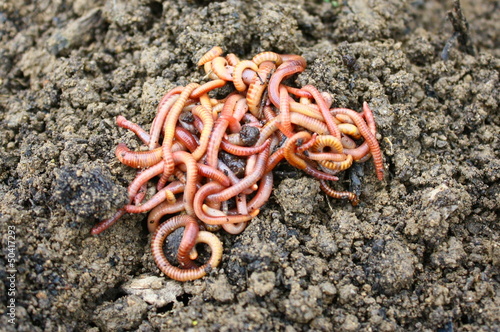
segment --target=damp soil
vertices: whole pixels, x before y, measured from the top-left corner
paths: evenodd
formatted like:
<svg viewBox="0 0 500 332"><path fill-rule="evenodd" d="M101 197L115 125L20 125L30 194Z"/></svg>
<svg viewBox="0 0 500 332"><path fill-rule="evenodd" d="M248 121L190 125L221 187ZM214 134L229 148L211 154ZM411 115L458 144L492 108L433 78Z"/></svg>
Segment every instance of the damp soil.
<svg viewBox="0 0 500 332"><path fill-rule="evenodd" d="M0 324L5 331L319 331L498 331L500 327L500 114L499 110L500 2L491 0L461 1L461 9L470 26L467 32L451 1L350 0L346 1L174 1L134 0L19 1L9 0L0 4L0 224L3 246L0 270ZM297 86L312 84L335 97L334 106L359 110L366 100L374 111L387 172L384 181L378 181L371 162L357 165L343 175L335 188L358 191L361 201L358 207L325 196L314 179L286 166L277 167L274 192L266 206L241 235L218 234L225 246L221 266L198 281L181 283L167 279L157 269L151 257L144 215L129 215L99 237L88 234L95 222L110 216L126 201L126 188L135 173L114 158L114 149L120 141L137 150L140 144L133 134L115 126L115 117L120 114L148 129L160 97L173 87L199 81L203 76L196 66L197 59L215 44L246 59L261 51L300 54L308 60L308 69L290 81ZM9 300L8 229L15 229L15 304L15 324L10 324L6 306Z"/></svg>

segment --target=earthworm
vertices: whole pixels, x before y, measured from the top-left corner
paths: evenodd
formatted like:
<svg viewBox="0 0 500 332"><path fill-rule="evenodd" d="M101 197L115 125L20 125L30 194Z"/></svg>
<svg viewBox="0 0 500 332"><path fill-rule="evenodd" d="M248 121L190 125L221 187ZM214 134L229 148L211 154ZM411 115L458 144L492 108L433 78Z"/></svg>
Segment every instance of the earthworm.
<svg viewBox="0 0 500 332"><path fill-rule="evenodd" d="M340 139L334 136L330 135L319 135L316 139L316 140L313 146L313 150L319 152L325 152L323 149L328 148L327 152L338 153L342 153L343 151L343 147L341 142Z"/></svg>
<svg viewBox="0 0 500 332"><path fill-rule="evenodd" d="M205 223L211 225L220 225L226 223L236 223L245 222L251 220L253 216L259 213L259 209L254 211L248 215L218 216L214 216L208 215L205 211L209 207L204 204L205 199L210 195L221 191L224 187L216 182L211 182L202 186L198 191L195 196L194 203L193 203L195 211L197 217Z"/></svg>
<svg viewBox="0 0 500 332"><path fill-rule="evenodd" d="M144 168L152 166L156 164L162 160L162 148L160 147L153 150L145 151L132 151L123 143L119 143L115 151L115 155L121 163L134 168Z"/></svg>
<svg viewBox="0 0 500 332"><path fill-rule="evenodd" d="M341 135L336 123L333 119L327 104L318 90L314 86L310 85L303 86L303 89L311 93L320 109L322 115L326 124L330 134L340 139Z"/></svg>
<svg viewBox="0 0 500 332"><path fill-rule="evenodd" d="M241 92L246 91L247 87L243 81L243 78L242 78L244 70L247 69L257 72L259 68L258 69L258 65L254 62L249 60L244 60L235 65L233 75L233 83L236 89L237 90Z"/></svg>
<svg viewBox="0 0 500 332"><path fill-rule="evenodd" d="M272 172L266 172L263 176L260 182L259 187L254 197L247 204L248 211L251 212L259 209L268 201L273 188L273 176Z"/></svg>
<svg viewBox="0 0 500 332"><path fill-rule="evenodd" d="M225 151L234 155L239 156L249 156L254 155L263 151L266 147L266 143L263 144L259 146L250 147L246 147L235 145L226 141L222 140L221 143L221 148Z"/></svg>
<svg viewBox="0 0 500 332"><path fill-rule="evenodd" d="M331 188L324 180L320 180L320 188L328 195L334 198L339 199L348 199L351 203L354 206L358 205L359 201L359 199L356 194L353 193L348 191L337 191Z"/></svg>
<svg viewBox="0 0 500 332"><path fill-rule="evenodd" d="M295 151L296 145L297 147L297 142L302 141L307 141L311 139L311 134L305 131L300 132L296 133L285 142L283 153L287 161L293 166L302 170L307 167L306 161L296 155Z"/></svg>
<svg viewBox="0 0 500 332"><path fill-rule="evenodd" d="M233 116L238 122L242 120L245 115L246 115L248 110L248 106L246 100L247 99L242 98L236 102L233 113ZM247 114L250 115L252 114Z"/></svg>
<svg viewBox="0 0 500 332"><path fill-rule="evenodd" d="M192 218L185 224L183 235L178 248L177 255L177 260L182 268L189 269L194 269L198 267L189 257L189 254L194 247L196 243L196 239L199 232L199 226L196 219Z"/></svg>
<svg viewBox="0 0 500 332"><path fill-rule="evenodd" d="M296 63L297 63L303 67L306 68L307 64L307 62L304 57L300 56L301 55L289 54L282 54L280 55L284 63L285 62L289 62L293 61Z"/></svg>
<svg viewBox="0 0 500 332"><path fill-rule="evenodd" d="M279 87L284 78L293 74L301 72L305 70L305 67L301 65L301 63L297 61L286 61L282 65L278 67L271 77L269 81L268 91L270 100L277 108L280 105L279 100L280 93L279 91Z"/></svg>
<svg viewBox="0 0 500 332"><path fill-rule="evenodd" d="M182 127L178 126L175 129L175 133L174 135L177 140L185 146L188 150L192 152L196 150L197 149L199 145L197 140L193 134L188 130Z"/></svg>
<svg viewBox="0 0 500 332"><path fill-rule="evenodd" d="M240 234L246 227L248 223L249 222L244 222L240 223L226 223L221 225L224 230L228 233L234 235ZM227 215L223 212L219 210L214 209L210 209L210 213L215 216L224 217ZM248 212L244 213L248 215Z"/></svg>
<svg viewBox="0 0 500 332"><path fill-rule="evenodd" d="M192 156L191 154L183 151L178 151L173 153L173 159L175 164L181 163L185 165L187 170L186 172L187 178L184 190L184 203L186 212L190 215L194 216L194 212L193 205L194 196L197 190L198 174L198 168L196 160Z"/></svg>
<svg viewBox="0 0 500 332"><path fill-rule="evenodd" d="M349 115L355 124L358 128L361 134L367 143L373 158L378 179L383 181L384 175L384 169L382 156L380 148L378 142L359 113L349 109L341 108L334 108L329 111L333 114L344 114Z"/></svg>
<svg viewBox="0 0 500 332"><path fill-rule="evenodd" d="M293 136L293 129L291 123L290 117L289 100L289 95L287 90L284 86L280 85L279 91L280 97L279 101L280 113L280 122L283 129L282 132L288 137Z"/></svg>
<svg viewBox="0 0 500 332"><path fill-rule="evenodd" d="M210 200L218 202L225 201L235 196L240 193L245 189L248 188L257 182L262 176L264 172L269 154L269 149L270 141L266 141L266 147L263 152L260 153L254 170L253 170L252 174L248 175L235 185L223 190L216 194L211 195Z"/></svg>
<svg viewBox="0 0 500 332"><path fill-rule="evenodd" d="M369 106L367 102L363 102L363 110L362 114L365 119L366 123L373 135L376 135L376 126L372 111Z"/></svg>
<svg viewBox="0 0 500 332"><path fill-rule="evenodd" d="M322 114L309 105L298 103L292 100L290 100L290 104L289 106L291 111L302 114L309 117L313 118L322 122L324 121L324 118Z"/></svg>
<svg viewBox="0 0 500 332"><path fill-rule="evenodd" d="M225 56L227 57L225 57L229 65L235 67L240 61L240 60L237 55L233 53L230 53Z"/></svg>
<svg viewBox="0 0 500 332"><path fill-rule="evenodd" d="M170 110L165 121L164 128L164 135L162 147L163 147L163 160L165 161L163 174L158 182L157 188L161 189L164 186L169 176L173 173L174 167L174 163L171 149L175 132L176 124L178 120L179 116L186 101L193 90L197 88L200 85L196 83L190 83L184 88L179 97L173 105Z"/></svg>
<svg viewBox="0 0 500 332"><path fill-rule="evenodd" d="M204 177L209 178L220 183L224 186L227 187L231 185L231 182L227 175L217 169L204 164L198 163L198 165L197 163L199 175L200 175Z"/></svg>
<svg viewBox="0 0 500 332"><path fill-rule="evenodd" d="M231 115L234 108L236 102L243 97L238 94L234 94L225 102L223 110L221 111L221 116L217 120L214 125L211 137L209 141L206 154L207 154L207 165L216 168L217 166L217 158L219 147L221 143L223 137L228 125L228 119L222 115Z"/></svg>
<svg viewBox="0 0 500 332"><path fill-rule="evenodd" d="M159 140L162 128L163 128L164 122L166 118L168 113L172 106L177 100L179 97L178 95L174 95L167 99L166 98L165 102L159 105L157 114L153 121L150 131L151 137L148 145L150 150L151 150L159 146Z"/></svg>
<svg viewBox="0 0 500 332"><path fill-rule="evenodd" d="M227 66L227 61L225 58L221 57L215 57L211 62L212 66L212 70L217 76L219 78L222 80L229 81L233 81L232 70L233 67Z"/></svg>
<svg viewBox="0 0 500 332"><path fill-rule="evenodd" d="M192 153L193 158L198 161L205 153L207 149L214 124L214 121L211 113L203 106L199 105L194 108L192 114L200 118L203 124L203 128L200 135L200 140L196 149Z"/></svg>
<svg viewBox="0 0 500 332"><path fill-rule="evenodd" d="M301 89L300 89L285 85L283 85L287 90L290 93L296 96L297 97L303 98L307 98L309 100L313 98L313 96L308 92Z"/></svg>
<svg viewBox="0 0 500 332"><path fill-rule="evenodd" d="M223 50L218 46L215 46L203 55L199 60L197 64L199 66L201 66L208 62L212 61L215 58L223 54Z"/></svg>
<svg viewBox="0 0 500 332"><path fill-rule="evenodd" d="M114 224L126 213L125 209L122 208L115 212L115 213L111 218L107 219L104 220L93 226L91 230L91 234L93 235L97 235L99 234L110 227Z"/></svg>
<svg viewBox="0 0 500 332"><path fill-rule="evenodd" d="M259 105L263 94L266 89L268 81L268 76L270 75L271 71L275 69L275 63L268 61L264 61L260 66L254 81L250 84L248 88L246 97L248 106L251 113L255 116L259 118Z"/></svg>
<svg viewBox="0 0 500 332"><path fill-rule="evenodd" d="M119 115L116 120L116 124L122 128L130 130L135 133L138 138L145 144L148 144L150 141L150 135L139 126L139 125L128 120L123 116Z"/></svg>
<svg viewBox="0 0 500 332"><path fill-rule="evenodd" d="M353 157L351 155L347 155L346 159L342 161L326 160L319 160L318 163L323 166L329 169L338 171L342 171L352 166L353 161Z"/></svg>
<svg viewBox="0 0 500 332"><path fill-rule="evenodd" d="M226 174L230 180L232 185L233 185L237 184L240 180L235 174L226 164L219 160L218 161L218 168ZM252 192L253 191L249 188L247 188L241 193L247 194L251 194ZM224 186L227 187L229 186Z"/></svg>
<svg viewBox="0 0 500 332"><path fill-rule="evenodd" d="M151 179L163 173L164 166L164 162L163 160L158 163L148 168L137 174L135 178L131 183L128 188L128 194L131 202L143 184L148 182Z"/></svg>
<svg viewBox="0 0 500 332"><path fill-rule="evenodd" d="M341 140L342 144L345 150L346 149L354 149L356 148L356 144L354 140L348 136L342 135Z"/></svg>
<svg viewBox="0 0 500 332"><path fill-rule="evenodd" d="M197 88L191 93L190 98L196 99L214 89L223 87L226 83L226 81L221 79L215 79L217 80L212 80L206 83L205 83Z"/></svg>
<svg viewBox="0 0 500 332"><path fill-rule="evenodd" d="M175 230L181 227L185 227L188 222L192 222L196 223L195 219L186 215L181 215L172 218L160 225L153 237L151 244L152 253L155 262L161 271L167 276L174 280L181 281L196 280L206 275L208 270L212 268L216 268L220 262L222 257L222 244L218 238L211 233L203 231L199 231L196 239L196 243L202 242L208 244L212 252L209 261L204 265L194 269L180 269L170 264L163 251L163 244L167 237Z"/></svg>
<svg viewBox="0 0 500 332"><path fill-rule="evenodd" d="M348 115L342 114L337 114L335 115L335 119L336 119L342 123L346 123L353 124L354 126L354 121Z"/></svg>
<svg viewBox="0 0 500 332"><path fill-rule="evenodd" d="M281 65L282 63L282 59L280 55L276 53L267 51L268 52L262 52L256 55L252 58L252 61L258 66L259 66L264 62L272 62L277 66Z"/></svg>
<svg viewBox="0 0 500 332"><path fill-rule="evenodd" d="M184 203L182 199L172 203L165 201L160 204L150 211L148 215L147 223L148 231L153 234L157 229L160 224L160 219L164 216L168 214L174 214L179 212L184 211Z"/></svg>
<svg viewBox="0 0 500 332"><path fill-rule="evenodd" d="M146 212L154 208L164 201L169 201L167 202L173 203L176 201L174 193L166 187L165 187L160 190L152 197L145 203L141 205L125 205L124 209L129 213L141 213Z"/></svg>

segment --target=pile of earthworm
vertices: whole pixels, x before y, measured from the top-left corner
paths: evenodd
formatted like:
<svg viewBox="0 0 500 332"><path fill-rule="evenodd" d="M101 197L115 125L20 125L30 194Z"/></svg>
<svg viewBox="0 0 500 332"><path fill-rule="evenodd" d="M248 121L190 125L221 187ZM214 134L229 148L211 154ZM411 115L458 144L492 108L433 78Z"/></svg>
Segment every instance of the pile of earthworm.
<svg viewBox="0 0 500 332"><path fill-rule="evenodd" d="M222 254L222 243L212 232L222 228L231 235L240 233L268 200L273 187L273 169L283 158L291 165L318 179L321 189L330 196L350 200L354 206L359 200L354 193L332 189L327 181L337 181L337 173L350 167L353 162L362 162L372 157L378 178L383 179L383 160L376 136L375 120L366 102L361 113L345 108L330 108L332 97L310 85L298 89L284 84L287 77L305 70L306 62L302 56L263 52L248 60L240 60L233 54L223 55L221 47L214 47L201 58L198 65L204 67L206 84L193 83L172 89L160 101L149 132L119 115L117 119L118 126L133 131L144 144L147 151L130 151L125 144L119 144L115 155L123 164L139 169L137 175L128 188L128 203L111 218L103 221L92 228L92 234L98 234L112 225L126 213L141 213L149 211L148 230L154 233L151 246L154 259L160 270L173 279L181 281L199 279L219 264ZM178 268L168 261L163 251L163 245L169 234L182 226L184 230L177 254ZM196 265L197 253L195 245L203 242L211 248L211 255L207 263L201 266ZM228 85L232 91L222 99L215 99L221 88ZM148 184L152 183L157 193L147 195ZM160 220L166 215L177 215L160 224Z"/></svg>

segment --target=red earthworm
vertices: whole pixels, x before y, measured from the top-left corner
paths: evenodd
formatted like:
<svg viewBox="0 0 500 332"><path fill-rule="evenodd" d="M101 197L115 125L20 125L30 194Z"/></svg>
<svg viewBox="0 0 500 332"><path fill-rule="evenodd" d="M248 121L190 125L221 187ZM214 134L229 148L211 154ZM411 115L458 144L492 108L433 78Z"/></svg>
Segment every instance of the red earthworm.
<svg viewBox="0 0 500 332"><path fill-rule="evenodd" d="M309 100L313 98L311 94L308 92L298 88L296 88L289 86L283 85L287 90L290 93L296 96L296 97L305 98L309 99Z"/></svg>
<svg viewBox="0 0 500 332"><path fill-rule="evenodd" d="M246 147L235 145L227 141L222 140L221 143L221 148L225 151L233 155L240 156L249 156L257 154L261 152L266 148L266 144L265 143L259 146L247 147Z"/></svg>
<svg viewBox="0 0 500 332"><path fill-rule="evenodd" d="M198 168L199 174L204 177L209 178L222 184L223 186L227 187L231 185L231 182L228 176L219 170L218 169L199 163L197 164Z"/></svg>
<svg viewBox="0 0 500 332"><path fill-rule="evenodd" d="M148 144L150 141L150 135L139 126L139 125L128 120L124 117L120 115L119 115L116 120L116 124L122 128L130 130L135 133L138 138L145 144Z"/></svg>
<svg viewBox="0 0 500 332"><path fill-rule="evenodd" d="M279 54L272 52L261 52L253 57L252 60L257 66L259 66L264 62L272 62L277 66L278 66L283 62L281 57Z"/></svg>
<svg viewBox="0 0 500 332"><path fill-rule="evenodd" d="M318 179L328 180L333 181L337 181L338 179L339 178L333 175L318 170L306 161L306 164L307 166L303 171L312 176Z"/></svg>
<svg viewBox="0 0 500 332"><path fill-rule="evenodd" d="M337 191L331 188L324 180L320 180L320 188L328 195L334 198L339 199L346 199L350 200L351 204L354 206L358 205L359 201L359 199L356 194L353 193L348 191Z"/></svg>
<svg viewBox="0 0 500 332"><path fill-rule="evenodd" d="M212 66L212 70L218 77L220 79L227 81L233 81L232 72L233 72L232 67L228 66L227 63L226 59L222 57L215 57L211 62Z"/></svg>
<svg viewBox="0 0 500 332"><path fill-rule="evenodd" d="M320 93L313 85L307 85L302 88L306 91L310 92L313 96L316 102L319 107L330 134L340 139L341 136L336 123L333 118L329 111L328 106Z"/></svg>
<svg viewBox="0 0 500 332"><path fill-rule="evenodd" d="M291 123L290 117L289 100L289 95L287 90L284 86L280 85L279 91L280 95L279 103L280 111L280 119L281 125L283 129L282 132L288 137L293 136L293 129Z"/></svg>
<svg viewBox="0 0 500 332"><path fill-rule="evenodd" d="M306 68L307 64L305 58L299 55L291 54L282 54L280 55L284 63L285 62L292 62L290 61L298 62L302 67Z"/></svg>
<svg viewBox="0 0 500 332"><path fill-rule="evenodd" d="M231 115L222 115L219 117L224 117L227 119L228 123L228 127L230 132L233 133L239 133L241 130L241 125L238 120Z"/></svg>
<svg viewBox="0 0 500 332"><path fill-rule="evenodd" d="M203 216L203 221L208 224L216 225L233 224L237 224L246 223L259 214L259 210L255 210L248 215L225 215L222 211L211 208L208 205L204 204L202 206Z"/></svg>
<svg viewBox="0 0 500 332"><path fill-rule="evenodd" d="M115 155L121 163L134 168L144 168L149 167L154 165L162 160L162 148L160 147L153 150L145 151L132 151L123 143L119 143L115 151Z"/></svg>
<svg viewBox="0 0 500 332"><path fill-rule="evenodd" d="M175 230L181 227L185 227L189 221L196 223L195 219L186 215L181 215L172 218L160 225L151 242L151 247L154 260L161 271L170 278L179 281L195 280L205 276L210 268L216 268L220 262L222 257L222 243L218 240L216 236L209 232L199 231L197 236L196 243L200 242L207 243L210 247L212 252L209 261L204 265L194 269L180 269L170 264L163 251L163 245L167 237Z"/></svg>
<svg viewBox="0 0 500 332"><path fill-rule="evenodd" d="M181 163L185 165L187 170L186 172L187 176L186 182L184 190L184 197L185 209L188 214L194 216L193 202L195 193L197 189L198 175L198 168L196 160L192 156L191 154L183 151L178 151L173 154L173 159L175 164Z"/></svg>
<svg viewBox="0 0 500 332"><path fill-rule="evenodd" d="M355 125L347 123L342 123L338 125L338 127L341 133L347 135L351 136L355 139L357 139L361 138L361 135L358 128Z"/></svg>
<svg viewBox="0 0 500 332"><path fill-rule="evenodd" d="M240 234L246 227L248 223L249 222L244 222L240 223L225 223L221 225L224 230L228 233L234 235ZM224 217L227 215L222 211L211 208L209 208L207 212L210 212L211 215L220 217ZM244 212L244 213L240 212L240 214L248 215L248 211ZM246 198L245 200L245 209L246 207Z"/></svg>
<svg viewBox="0 0 500 332"><path fill-rule="evenodd" d="M199 226L196 220L194 218L186 223L181 241L180 240L179 246L177 252L177 260L182 268L189 269L194 269L198 267L190 258L190 252L194 247L196 243L196 239L199 232Z"/></svg>
<svg viewBox="0 0 500 332"><path fill-rule="evenodd" d="M194 108L192 112L194 116L200 118L203 124L203 128L200 135L200 140L197 147L192 153L193 158L198 161L206 153L214 124L214 121L211 113L207 109L200 105Z"/></svg>
<svg viewBox="0 0 500 332"><path fill-rule="evenodd" d="M217 80L212 80L206 83L205 83L197 88L191 93L190 98L197 99L204 94L208 93L210 91L214 90L214 89L223 87L226 83L226 81L221 79L215 79Z"/></svg>
<svg viewBox="0 0 500 332"><path fill-rule="evenodd" d="M273 105L279 108L279 98L280 94L279 91L279 87L284 78L293 74L302 72L305 68L299 62L295 61L288 61L279 66L273 74L270 79L268 88L269 98Z"/></svg>
<svg viewBox="0 0 500 332"><path fill-rule="evenodd" d="M224 187L216 182L211 182L202 186L198 191L195 196L194 202L194 206L195 212L197 217L205 223L211 225L220 225L226 223L237 223L244 222L248 221L252 219L254 215L258 214L259 210L253 211L253 216L252 214L241 216L243 215L229 216L212 216L208 215L205 211L208 207L204 203L204 202L208 195L221 191Z"/></svg>
<svg viewBox="0 0 500 332"><path fill-rule="evenodd" d="M327 108L331 108L330 107L333 102L333 96L327 92L322 92L320 93L324 100L326 104Z"/></svg>
<svg viewBox="0 0 500 332"><path fill-rule="evenodd" d="M184 87L183 86L180 86L176 87L167 92L162 98L158 104L157 109L157 114L158 114L164 111L168 102L171 98L172 97L181 93L184 89Z"/></svg>
<svg viewBox="0 0 500 332"><path fill-rule="evenodd" d="M245 69L248 69L253 71L256 72L258 71L258 65L252 61L248 60L245 60L240 62L236 65L235 66L233 74L234 75L233 80L234 85L236 89L237 90L241 92L246 91L247 87L243 81L243 73Z"/></svg>
<svg viewBox="0 0 500 332"><path fill-rule="evenodd" d="M253 172L257 162L257 155L253 155L249 157L248 156L245 168L245 176L247 176Z"/></svg>
<svg viewBox="0 0 500 332"><path fill-rule="evenodd" d="M143 184L148 182L151 179L163 173L164 163L163 160L158 163L148 168L137 174L135 178L131 183L128 188L129 201L132 201Z"/></svg>
<svg viewBox="0 0 500 332"><path fill-rule="evenodd" d="M225 57L229 65L235 67L240 61L239 57L237 55L233 53L230 53L225 56L227 57Z"/></svg>
<svg viewBox="0 0 500 332"><path fill-rule="evenodd" d="M365 119L366 123L373 135L376 135L376 126L372 110L370 108L367 102L363 102L363 110L362 114Z"/></svg>
<svg viewBox="0 0 500 332"><path fill-rule="evenodd" d="M252 115L249 113L247 113L248 109L248 105L247 104L246 99L242 98L236 102L234 109L233 116L239 123L245 115Z"/></svg>
<svg viewBox="0 0 500 332"><path fill-rule="evenodd" d="M244 178L236 184L216 194L212 194L209 198L211 200L217 202L225 201L235 196L240 193L245 189L248 188L257 182L262 176L265 170L267 160L269 155L269 151L270 141L268 140L266 144L266 147L263 152L260 153L254 169L252 173Z"/></svg>
<svg viewBox="0 0 500 332"><path fill-rule="evenodd" d="M266 172L263 176L260 182L258 190L252 199L248 202L247 207L249 212L259 209L268 201L273 188L273 176L272 172Z"/></svg>
<svg viewBox="0 0 500 332"><path fill-rule="evenodd" d="M308 150L313 147L316 142L318 135L317 133L313 133L311 137L311 139L304 143L303 141L302 144L296 148L296 151L300 153L305 151Z"/></svg>
<svg viewBox="0 0 500 332"><path fill-rule="evenodd" d="M169 201L167 202L173 203L176 201L174 193L166 187L160 190L152 197L145 203L141 205L125 205L125 210L129 213L143 213L148 211L154 208L164 201Z"/></svg>
<svg viewBox="0 0 500 332"><path fill-rule="evenodd" d="M218 160L218 168L226 174L230 180L232 185L233 185L237 184L240 180L230 168L225 164L222 161ZM247 194L251 194L252 192L253 191L249 188L247 188L241 193Z"/></svg>
<svg viewBox="0 0 500 332"><path fill-rule="evenodd" d="M122 208L115 212L115 213L111 218L103 220L97 224L92 227L91 232L92 235L97 235L99 234L110 227L120 219L126 213L125 209Z"/></svg>
<svg viewBox="0 0 500 332"><path fill-rule="evenodd" d="M334 114L345 114L350 116L355 123L359 130L361 134L367 143L370 149L373 159L378 179L383 181L384 175L384 169L382 156L380 148L377 140L370 130L365 122L362 117L358 113L354 111L349 109L339 108L335 108L330 111Z"/></svg>
<svg viewBox="0 0 500 332"><path fill-rule="evenodd" d="M165 201L160 204L150 211L148 216L147 223L148 231L153 234L157 229L160 224L160 221L162 217L168 214L174 214L179 212L184 211L184 203L182 199L172 203Z"/></svg>
<svg viewBox="0 0 500 332"><path fill-rule="evenodd" d="M369 154L370 148L367 141L366 141L361 144L361 145L357 147L352 149L348 149L344 148L344 153L347 154L351 155L355 161L359 161L363 160L363 158Z"/></svg>
<svg viewBox="0 0 500 332"><path fill-rule="evenodd" d="M280 148L277 150L272 154L270 156L266 164L266 168L265 172L268 173L272 171L276 166L284 157L284 148Z"/></svg>
<svg viewBox="0 0 500 332"><path fill-rule="evenodd" d="M276 114L270 105L265 105L262 112L264 116L264 117L267 121L271 121L272 119L276 118L277 115Z"/></svg>
<svg viewBox="0 0 500 332"><path fill-rule="evenodd" d="M217 158L220 145L225 132L228 126L228 118L223 116L231 115L234 108L236 102L243 97L238 94L233 94L225 103L223 109L220 116L215 123L213 129L211 137L209 141L206 154L207 154L207 165L216 168L217 166Z"/></svg>
<svg viewBox="0 0 500 332"><path fill-rule="evenodd" d="M197 140L193 134L188 130L182 127L178 126L176 126L175 131L175 138L185 146L188 150L192 152L199 146Z"/></svg>
<svg viewBox="0 0 500 332"><path fill-rule="evenodd" d="M324 167L328 168L329 169L338 171L342 171L352 166L353 161L353 157L351 155L347 155L347 157L344 161L324 160L319 160L318 163Z"/></svg>
<svg viewBox="0 0 500 332"><path fill-rule="evenodd" d="M266 89L268 82L268 77L275 68L274 62L266 61L259 66L259 69L255 78L248 88L246 96L248 106L251 113L256 117L260 118L259 109L260 102L263 94ZM274 75L270 76L273 77Z"/></svg>
<svg viewBox="0 0 500 332"><path fill-rule="evenodd" d="M179 96L178 95L174 95L159 104L158 111L153 121L150 131L151 137L149 143L149 149L153 149L159 146L159 140L162 129L164 125L165 120L173 104L178 100Z"/></svg>
<svg viewBox="0 0 500 332"><path fill-rule="evenodd" d="M164 186L169 177L173 172L175 164L174 163L171 149L175 132L176 124L183 107L191 92L200 85L196 83L189 83L184 89L181 93L179 97L170 110L165 121L164 128L164 137L162 146L163 148L163 160L165 161L164 170L163 174L158 182L157 188L161 189Z"/></svg>
<svg viewBox="0 0 500 332"><path fill-rule="evenodd" d="M199 66L201 66L208 62L212 61L214 58L219 56L223 54L223 50L219 46L215 46L203 55L200 59L197 64Z"/></svg>

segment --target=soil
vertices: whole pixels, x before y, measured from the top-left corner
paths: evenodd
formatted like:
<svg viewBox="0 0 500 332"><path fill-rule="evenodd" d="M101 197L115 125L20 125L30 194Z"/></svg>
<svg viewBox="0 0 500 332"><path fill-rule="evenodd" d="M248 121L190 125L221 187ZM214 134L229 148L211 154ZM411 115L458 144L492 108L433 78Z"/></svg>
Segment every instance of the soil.
<svg viewBox="0 0 500 332"><path fill-rule="evenodd" d="M132 0L19 1L9 0L0 4L0 225L4 248L0 268L0 323L5 331L277 331L500 331L500 90L500 1L460 1L470 30L454 28L448 13L464 26L451 1L352 0L348 1L176 1ZM297 86L311 84L335 96L334 106L360 110L363 101L369 102L375 114L386 167L385 181L377 181L372 162L362 163L343 175L336 188L360 191L361 204L356 207L324 196L316 180L284 165L277 168L275 189L268 204L241 235L218 233L225 247L222 264L206 278L182 284L162 276L151 258L145 215L129 215L99 237L88 234L92 225L114 213L126 201L126 188L136 172L115 160L114 149L120 141L135 149L140 145L133 134L115 126L115 117L121 114L148 129L160 97L173 87L202 79L203 74L195 65L202 54L216 44L246 60L263 50L302 55L308 60L308 69L294 79ZM15 295L11 292L9 255L15 252ZM8 302L15 299L15 324L10 324ZM15 231L15 247L9 247L9 229Z"/></svg>

